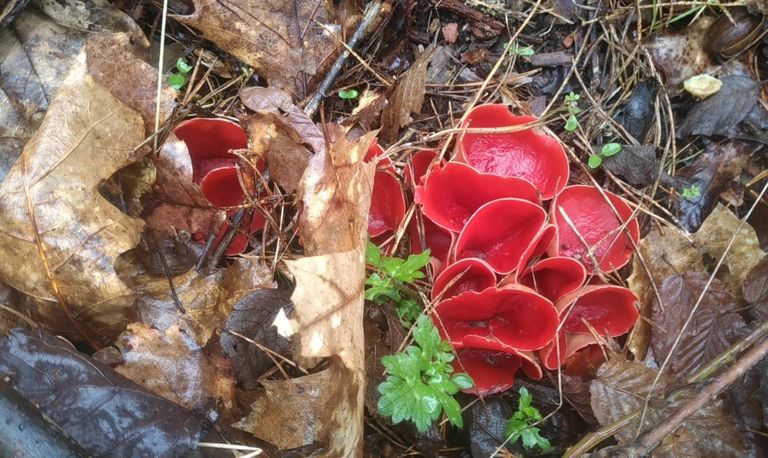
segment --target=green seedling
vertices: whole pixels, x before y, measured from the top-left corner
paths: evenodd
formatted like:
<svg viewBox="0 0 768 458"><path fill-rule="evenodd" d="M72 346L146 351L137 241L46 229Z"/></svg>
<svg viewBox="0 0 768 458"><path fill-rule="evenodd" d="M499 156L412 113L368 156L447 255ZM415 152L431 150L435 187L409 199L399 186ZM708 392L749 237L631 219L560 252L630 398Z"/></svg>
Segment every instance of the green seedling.
<svg viewBox="0 0 768 458"><path fill-rule="evenodd" d="M374 271L366 280L365 298L377 304L383 304L390 300L395 303L398 316L404 327L410 327L421 312L421 303L407 287L417 280L422 279L426 276L422 270L429 262L430 254L429 250L417 255L411 255L406 259L383 256L378 246L369 241L366 250L366 262Z"/></svg>
<svg viewBox="0 0 768 458"><path fill-rule="evenodd" d="M571 92L565 96L565 100L564 104L569 114L564 129L569 132L575 131L579 127L579 122L576 116L582 111L578 106L578 102L580 98L580 95Z"/></svg>
<svg viewBox="0 0 768 458"><path fill-rule="evenodd" d="M621 145L617 143L610 143L603 145L600 154L591 154L588 159L588 166L593 169L599 167L603 162L606 157L614 156L619 153L622 149Z"/></svg>
<svg viewBox="0 0 768 458"><path fill-rule="evenodd" d="M443 411L452 425L462 428L463 424L460 405L453 396L461 389L471 388L474 384L470 376L463 373L453 374L453 368L450 363L454 358L449 342L441 340L437 329L429 318L421 314L413 328L414 345L410 345L401 352L380 358L388 373L386 380L377 387L381 396L378 403L378 410L382 415L390 417L394 425L405 420L413 422L420 432L425 432L440 416Z"/></svg>
<svg viewBox="0 0 768 458"><path fill-rule="evenodd" d="M506 433L509 438L509 443L514 444L521 438L523 447L529 450L537 447L544 451L552 447L549 440L540 435L540 429L532 425L542 421L544 419L537 408L531 406L532 400L532 396L526 388L520 388L519 393L520 393L518 409L508 421L506 427Z"/></svg>
<svg viewBox="0 0 768 458"><path fill-rule="evenodd" d="M701 197L701 190L698 184L691 184L691 185L682 189L682 194L683 198L691 202L695 201Z"/></svg>
<svg viewBox="0 0 768 458"><path fill-rule="evenodd" d="M510 54L518 55L522 57L531 57L535 55L535 51L532 47L528 46L518 46L517 43L510 42L508 45Z"/></svg>
<svg viewBox="0 0 768 458"><path fill-rule="evenodd" d="M188 75L191 71L193 67L189 64L181 57L177 61L175 67L176 72L169 75L167 79L167 83L174 89L179 90L187 83L188 79Z"/></svg>
<svg viewBox="0 0 768 458"><path fill-rule="evenodd" d="M357 90L355 89L350 89L346 90L341 90L338 94L341 99L345 100L350 102L358 98L359 94Z"/></svg>

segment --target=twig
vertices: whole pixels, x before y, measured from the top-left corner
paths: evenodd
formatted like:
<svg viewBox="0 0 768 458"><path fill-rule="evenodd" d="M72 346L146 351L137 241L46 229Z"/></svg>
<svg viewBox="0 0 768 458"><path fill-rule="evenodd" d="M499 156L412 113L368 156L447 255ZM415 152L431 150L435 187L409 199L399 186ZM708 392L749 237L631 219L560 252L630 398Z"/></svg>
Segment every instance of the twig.
<svg viewBox="0 0 768 458"><path fill-rule="evenodd" d="M763 359L768 353L768 337L758 345L754 347L737 360L732 366L710 384L706 386L656 428L644 434L636 441L635 445L628 447L629 456L644 456L657 446L664 438L671 434L689 417L698 411L736 380Z"/></svg>
<svg viewBox="0 0 768 458"><path fill-rule="evenodd" d="M234 238L241 225L245 215L245 209L239 208L230 222L231 226L225 234L220 243L215 251L210 266L217 266L220 262L227 248Z"/></svg>
<svg viewBox="0 0 768 458"><path fill-rule="evenodd" d="M311 117L315 112L319 106L320 102L330 88L336 78L350 55L350 49L355 47L367 29L378 15L381 8L381 1L375 0L368 4L363 18L348 43L346 48L339 56L320 84L316 92L304 108L304 112Z"/></svg>

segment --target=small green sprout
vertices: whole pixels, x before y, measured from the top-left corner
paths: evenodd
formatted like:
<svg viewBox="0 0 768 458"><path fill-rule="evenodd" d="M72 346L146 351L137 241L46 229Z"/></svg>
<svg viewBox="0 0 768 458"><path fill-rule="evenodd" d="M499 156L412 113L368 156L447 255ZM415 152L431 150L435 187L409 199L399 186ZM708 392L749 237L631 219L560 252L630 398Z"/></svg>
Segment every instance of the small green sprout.
<svg viewBox="0 0 768 458"><path fill-rule="evenodd" d="M606 157L614 156L619 153L622 149L621 145L617 143L608 143L603 145L600 154L591 154L588 159L588 166L593 169L599 167L603 162Z"/></svg>
<svg viewBox="0 0 768 458"><path fill-rule="evenodd" d="M580 98L580 95L571 92L565 96L565 100L564 104L569 114L564 129L569 132L575 131L579 127L579 122L576 116L582 111L578 106L578 102Z"/></svg>
<svg viewBox="0 0 768 458"><path fill-rule="evenodd" d="M405 328L410 327L415 320L421 313L421 304L416 298L410 297L406 286L426 276L422 270L429 262L430 254L429 250L417 255L411 255L406 259L383 256L378 246L369 241L366 250L366 263L375 270L366 280L365 298L377 304L383 304L389 300L395 303L398 317Z"/></svg>
<svg viewBox="0 0 768 458"><path fill-rule="evenodd" d="M511 42L508 45L510 53L516 55L523 57L531 57L535 55L535 50L530 46L518 46L517 43Z"/></svg>
<svg viewBox="0 0 768 458"><path fill-rule="evenodd" d="M167 82L173 89L179 90L187 83L188 79L187 75L190 73L193 67L189 64L181 57L177 61L175 67L176 73L172 73L167 77Z"/></svg>
<svg viewBox="0 0 768 458"><path fill-rule="evenodd" d="M701 190L699 184L691 184L691 185L682 189L682 194L683 198L691 202L695 201L701 197Z"/></svg>
<svg viewBox="0 0 768 458"><path fill-rule="evenodd" d="M378 391L381 395L378 404L379 411L382 415L391 417L393 423L397 424L405 420L412 421L420 432L425 432L444 411L450 423L458 427L463 427L460 405L453 396L461 389L471 388L474 384L470 376L463 373L453 374L453 368L450 363L454 358L449 341L441 340L437 329L429 318L421 314L413 328L414 345L407 346L404 351L391 355L382 356L381 360L388 373L385 381L378 386Z"/></svg>
<svg viewBox="0 0 768 458"><path fill-rule="evenodd" d="M537 447L544 451L552 447L549 440L539 434L540 428L531 425L542 421L543 417L537 409L531 406L532 396L526 388L520 388L519 393L520 393L518 409L508 421L506 427L506 433L509 438L509 441L512 445L522 438L523 447L530 450Z"/></svg>
<svg viewBox="0 0 768 458"><path fill-rule="evenodd" d="M342 99L348 101L352 101L358 98L359 94L357 90L355 89L349 89L347 90L343 90L339 91L338 96Z"/></svg>

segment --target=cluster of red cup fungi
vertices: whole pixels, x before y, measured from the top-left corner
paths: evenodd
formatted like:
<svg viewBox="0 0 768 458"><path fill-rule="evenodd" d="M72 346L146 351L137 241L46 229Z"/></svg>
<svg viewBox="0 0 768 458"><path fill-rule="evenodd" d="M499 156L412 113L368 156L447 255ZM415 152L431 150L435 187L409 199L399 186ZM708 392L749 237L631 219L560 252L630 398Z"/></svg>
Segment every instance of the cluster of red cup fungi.
<svg viewBox="0 0 768 458"><path fill-rule="evenodd" d="M412 155L403 177L419 208L407 227L412 253L430 249L435 277L430 298L437 303L432 318L444 338L450 341L457 353L456 370L469 373L475 382L474 393L490 394L511 388L518 368L533 379L541 379L544 368L553 370L563 366L576 372L602 357L598 336L617 337L629 331L638 318L635 295L626 288L600 282L594 272L613 272L628 263L640 233L630 207L621 197L596 187L579 185L567 186L570 166L559 140L526 125L537 120L533 116L515 116L503 105L493 104L474 107L463 124L468 130L460 139L456 156L449 162L437 161L437 152L425 149ZM213 206L228 209L228 222L218 231L216 245L220 244L238 209L256 189L264 164L243 164L248 140L245 131L236 123L224 119L194 118L179 124L173 133L187 145L193 169L192 179ZM408 206L403 184L393 164L378 144L372 145L365 160L377 162L369 220L369 235L376 244L390 243L405 218ZM258 211L249 211L225 252L230 257L246 250L249 236L264 227L265 219Z"/></svg>
<svg viewBox="0 0 768 458"><path fill-rule="evenodd" d="M407 229L414 254L430 248L435 276L431 296L436 303L432 317L443 338L450 341L457 353L455 369L470 374L475 382L472 392L489 395L512 387L516 371L521 368L529 378L541 379L544 367L551 370L564 366L575 373L602 358L599 336L617 337L628 332L638 319L635 295L627 288L601 282L595 272L610 273L628 264L640 232L630 206L621 197L593 186L568 185L569 162L558 140L534 128L509 129L537 121L533 116L515 116L502 104L479 105L467 115L464 126L469 129L460 139L456 156L449 162L438 162L434 150L414 153L404 175L418 208ZM377 161L368 232L375 242L384 243L401 226L406 214L405 192L392 164L377 144L372 147L367 159Z"/></svg>

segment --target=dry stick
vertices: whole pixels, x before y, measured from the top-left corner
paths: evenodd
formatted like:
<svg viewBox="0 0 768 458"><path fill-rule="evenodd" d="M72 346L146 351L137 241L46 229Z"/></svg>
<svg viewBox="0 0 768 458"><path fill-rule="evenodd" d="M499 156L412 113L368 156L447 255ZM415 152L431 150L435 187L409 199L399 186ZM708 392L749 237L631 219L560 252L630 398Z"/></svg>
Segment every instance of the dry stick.
<svg viewBox="0 0 768 458"><path fill-rule="evenodd" d="M706 386L655 429L641 436L637 443L629 448L630 456L634 456L633 451L640 456L644 456L657 446L664 438L671 434L689 417L695 413L725 389L738 378L763 359L768 353L768 339L764 339L761 343L750 350L740 358L726 371L710 384Z"/></svg>
<svg viewBox="0 0 768 458"><path fill-rule="evenodd" d="M372 1L366 8L364 16L344 50L339 56L319 86L317 90L304 109L304 112L311 117L315 112L319 106L320 102L330 88L336 78L344 65L350 54L350 49L355 47L367 29L380 12L381 6L381 1Z"/></svg>
<svg viewBox="0 0 768 458"><path fill-rule="evenodd" d="M764 321L755 331L727 349L686 380L685 384L701 383L732 361L745 350L764 337L768 336L768 321ZM569 448L563 456L565 458L580 456L611 437L618 431L640 416L641 411L637 410L620 419L593 432L586 435L576 444Z"/></svg>

